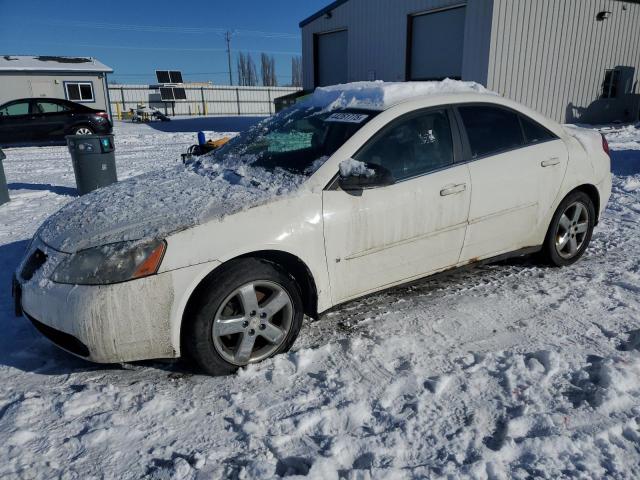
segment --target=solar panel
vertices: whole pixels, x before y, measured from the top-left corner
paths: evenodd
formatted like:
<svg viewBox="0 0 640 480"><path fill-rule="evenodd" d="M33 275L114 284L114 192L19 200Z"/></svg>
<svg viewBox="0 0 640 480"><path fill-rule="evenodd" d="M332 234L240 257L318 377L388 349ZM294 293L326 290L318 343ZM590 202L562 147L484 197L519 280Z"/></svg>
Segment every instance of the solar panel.
<svg viewBox="0 0 640 480"><path fill-rule="evenodd" d="M162 87L160 88L161 100L164 101L174 101L174 99L173 88L169 87Z"/></svg>
<svg viewBox="0 0 640 480"><path fill-rule="evenodd" d="M173 89L173 93L175 100L186 100L187 98L185 89L183 88L174 87Z"/></svg>
<svg viewBox="0 0 640 480"><path fill-rule="evenodd" d="M171 71L169 72L170 82L173 83L183 83L183 79L182 74L180 71Z"/></svg>
<svg viewBox="0 0 640 480"><path fill-rule="evenodd" d="M162 71L156 70L156 75L158 83L164 84L167 83L171 83L170 75L170 71Z"/></svg>

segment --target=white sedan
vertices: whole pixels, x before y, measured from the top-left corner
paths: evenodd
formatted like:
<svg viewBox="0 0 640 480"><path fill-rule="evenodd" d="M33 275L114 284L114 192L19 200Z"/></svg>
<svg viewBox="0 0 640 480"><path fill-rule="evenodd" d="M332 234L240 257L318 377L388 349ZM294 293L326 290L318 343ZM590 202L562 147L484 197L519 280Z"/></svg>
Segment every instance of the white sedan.
<svg viewBox="0 0 640 480"><path fill-rule="evenodd" d="M314 317L346 301L467 264L533 253L550 265L569 266L583 255L611 193L610 159L605 138L588 130L564 127L523 106L488 92L477 84L447 81L409 84L359 83L319 89L308 99L237 137L213 154L181 166L136 177L77 199L49 218L37 232L17 270L13 284L17 310L23 312L43 334L63 349L94 362L122 362L155 358L191 357L206 372L218 376L289 350L298 335L304 316Z"/></svg>

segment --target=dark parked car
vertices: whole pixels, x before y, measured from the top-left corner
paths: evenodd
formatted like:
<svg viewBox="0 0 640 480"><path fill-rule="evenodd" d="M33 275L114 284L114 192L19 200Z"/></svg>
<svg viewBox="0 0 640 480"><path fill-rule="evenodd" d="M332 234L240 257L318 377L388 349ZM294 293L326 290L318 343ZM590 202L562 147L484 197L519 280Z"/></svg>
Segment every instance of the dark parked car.
<svg viewBox="0 0 640 480"><path fill-rule="evenodd" d="M0 146L18 143L35 142L63 141L65 135L76 134L106 134L112 132L112 125L107 112L90 108L84 105L61 99L41 98L13 100L0 106Z"/></svg>

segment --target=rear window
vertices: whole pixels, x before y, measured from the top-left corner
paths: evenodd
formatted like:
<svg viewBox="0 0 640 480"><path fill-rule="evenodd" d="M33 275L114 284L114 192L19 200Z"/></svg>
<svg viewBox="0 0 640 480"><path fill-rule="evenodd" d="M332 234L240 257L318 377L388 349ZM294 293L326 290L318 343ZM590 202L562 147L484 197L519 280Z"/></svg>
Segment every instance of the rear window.
<svg viewBox="0 0 640 480"><path fill-rule="evenodd" d="M524 116L520 116L521 121L526 143L530 144L543 142L557 138L554 134L547 130L547 129L536 122Z"/></svg>
<svg viewBox="0 0 640 480"><path fill-rule="evenodd" d="M523 146L524 140L517 113L504 109L488 106L466 106L458 108L469 140L472 156L474 158L495 154L515 148Z"/></svg>

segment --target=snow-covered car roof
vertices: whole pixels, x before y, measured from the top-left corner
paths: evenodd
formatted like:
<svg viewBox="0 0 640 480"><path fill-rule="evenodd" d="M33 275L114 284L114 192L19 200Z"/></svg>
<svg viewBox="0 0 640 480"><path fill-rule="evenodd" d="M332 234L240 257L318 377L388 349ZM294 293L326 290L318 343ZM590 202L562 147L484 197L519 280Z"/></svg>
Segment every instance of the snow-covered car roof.
<svg viewBox="0 0 640 480"><path fill-rule="evenodd" d="M365 82L358 82L318 88L305 102L313 106L322 107L328 110L347 108L357 108L375 110L384 110L396 104L413 99L428 96L462 93L466 94L473 93L480 94L497 95L496 93L475 82L470 82L447 79L441 81L411 82L385 82L381 81Z"/></svg>

